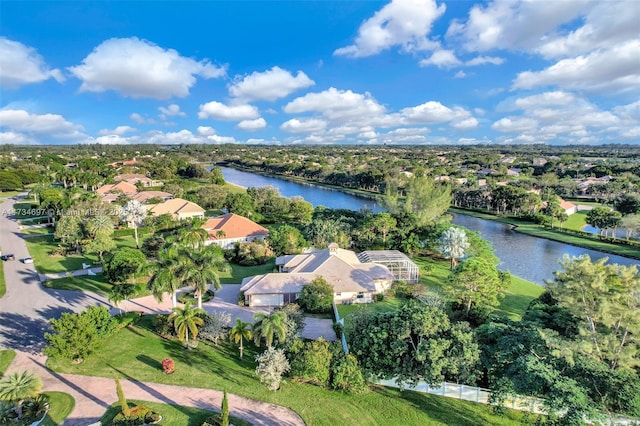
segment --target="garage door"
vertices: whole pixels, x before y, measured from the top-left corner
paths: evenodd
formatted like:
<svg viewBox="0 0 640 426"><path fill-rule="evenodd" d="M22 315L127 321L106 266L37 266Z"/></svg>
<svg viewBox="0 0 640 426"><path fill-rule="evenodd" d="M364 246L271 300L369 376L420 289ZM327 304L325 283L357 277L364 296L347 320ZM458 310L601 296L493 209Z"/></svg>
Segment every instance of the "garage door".
<svg viewBox="0 0 640 426"><path fill-rule="evenodd" d="M262 295L251 295L251 306L281 306L283 303L283 296L280 294L266 294Z"/></svg>

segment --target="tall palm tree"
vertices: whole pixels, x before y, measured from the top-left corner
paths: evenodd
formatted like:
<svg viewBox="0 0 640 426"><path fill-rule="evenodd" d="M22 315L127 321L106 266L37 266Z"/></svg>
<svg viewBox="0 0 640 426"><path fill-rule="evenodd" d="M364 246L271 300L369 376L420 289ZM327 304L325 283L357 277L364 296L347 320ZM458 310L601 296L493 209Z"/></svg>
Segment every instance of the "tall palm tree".
<svg viewBox="0 0 640 426"><path fill-rule="evenodd" d="M194 288L194 294L198 299L198 308L202 309L202 296L207 290L209 285L212 284L216 290L220 289L221 285L218 273L222 271L228 270L228 264L219 248L211 246L204 246L197 249L184 249L180 250L179 260L180 266L178 273L178 277L181 282Z"/></svg>
<svg viewBox="0 0 640 426"><path fill-rule="evenodd" d="M93 217L87 222L85 226L91 238L95 238L98 233L104 233L109 235L113 233L114 229L114 224L110 217L104 214L100 214Z"/></svg>
<svg viewBox="0 0 640 426"><path fill-rule="evenodd" d="M205 314L205 311L199 308L192 308L190 302L187 302L184 308L176 307L172 309L172 314L168 317L168 321L172 321L180 341L184 341L186 345L189 341L189 333L190 331L192 336L195 340L199 332L198 327L204 325L204 320L197 315Z"/></svg>
<svg viewBox="0 0 640 426"><path fill-rule="evenodd" d="M147 289L151 291L157 301L162 303L164 292L171 293L172 305L174 309L177 305L176 291L180 288L182 283L178 274L182 269L182 265L179 260L177 250L173 249L159 251L159 258L157 262L152 264L152 274L147 286Z"/></svg>
<svg viewBox="0 0 640 426"><path fill-rule="evenodd" d="M147 211L141 203L136 200L130 200L122 209L122 219L133 227L136 244L136 248L139 248L138 227L143 221L147 215Z"/></svg>
<svg viewBox="0 0 640 426"><path fill-rule="evenodd" d="M42 389L42 381L32 373L27 371L23 371L21 372L17 372L5 378L0 381L0 400L10 401L16 403L16 410L18 418L22 418L22 402L27 398L36 396Z"/></svg>
<svg viewBox="0 0 640 426"><path fill-rule="evenodd" d="M450 259L451 264L450 265L451 270L455 269L458 259L463 257L466 251L470 246L466 233L462 228L451 227L442 233L438 241L438 248L442 255Z"/></svg>
<svg viewBox="0 0 640 426"><path fill-rule="evenodd" d="M181 230L178 237L178 241L184 246L189 248L196 249L200 247L204 244L208 237L208 232L202 228L196 227L189 227Z"/></svg>
<svg viewBox="0 0 640 426"><path fill-rule="evenodd" d="M253 335L253 334L250 328L252 324L242 321L239 317L236 320L236 325L229 330L229 337L232 342L239 345L240 356L240 360L244 359L243 358L243 339L251 340Z"/></svg>
<svg viewBox="0 0 640 426"><path fill-rule="evenodd" d="M286 338L286 313L282 312L277 312L270 315L262 312L258 312L254 316L253 335L254 343L259 346L260 346L263 339L268 347L272 347L273 342L275 336L281 344Z"/></svg>

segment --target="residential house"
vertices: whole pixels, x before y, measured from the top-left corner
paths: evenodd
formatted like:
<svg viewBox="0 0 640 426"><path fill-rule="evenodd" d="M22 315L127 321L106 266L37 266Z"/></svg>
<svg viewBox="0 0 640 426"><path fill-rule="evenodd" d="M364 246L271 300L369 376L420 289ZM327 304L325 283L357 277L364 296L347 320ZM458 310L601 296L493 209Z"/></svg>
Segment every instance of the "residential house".
<svg viewBox="0 0 640 426"><path fill-rule="evenodd" d="M323 278L334 288L334 302L339 303L372 302L374 294L384 293L391 285L394 280L394 276L386 266L370 262L361 262L355 252L338 248L338 244L332 243L326 249L304 254L279 256L276 260L280 273L271 273L244 278L241 289L245 297L245 303L249 306L279 306L295 301L298 297L303 287L319 277Z"/></svg>
<svg viewBox="0 0 640 426"><path fill-rule="evenodd" d="M152 199L159 199L163 202L175 198L172 194L166 192L160 191L141 191L130 197L132 200L136 200L142 204L148 203L147 202Z"/></svg>
<svg viewBox="0 0 640 426"><path fill-rule="evenodd" d="M232 248L236 242L250 242L256 240L264 240L269 234L269 230L245 217L233 213L229 213L224 215L208 219L202 227L208 232L209 236L206 245L215 244L225 249Z"/></svg>
<svg viewBox="0 0 640 426"><path fill-rule="evenodd" d="M139 181L143 187L153 187L162 186L164 183L160 181L154 180L150 178L145 175L141 174L127 173L129 174L120 174L115 176L113 180L120 181L125 181L134 185L136 185Z"/></svg>
<svg viewBox="0 0 640 426"><path fill-rule="evenodd" d="M151 215L155 216L159 216L163 214L170 214L175 219L183 220L198 217L204 218L205 211L203 208L196 204L187 200L179 198L174 198L158 204L154 204L145 206Z"/></svg>
<svg viewBox="0 0 640 426"><path fill-rule="evenodd" d="M100 187L96 190L97 194L101 195L104 202L110 203L114 201L122 194L126 195L129 197L131 197L137 193L137 188L133 185L125 181L121 181L115 184L107 184Z"/></svg>
<svg viewBox="0 0 640 426"><path fill-rule="evenodd" d="M567 215L571 215L577 212L579 207L575 204L569 201L563 200L562 199L560 205Z"/></svg>

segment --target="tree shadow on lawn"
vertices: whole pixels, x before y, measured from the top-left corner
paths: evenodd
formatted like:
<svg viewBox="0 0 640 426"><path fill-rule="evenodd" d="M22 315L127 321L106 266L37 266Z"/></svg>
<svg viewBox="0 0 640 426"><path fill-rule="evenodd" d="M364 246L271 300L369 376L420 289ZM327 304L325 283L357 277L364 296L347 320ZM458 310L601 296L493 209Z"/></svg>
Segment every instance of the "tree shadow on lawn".
<svg viewBox="0 0 640 426"><path fill-rule="evenodd" d="M137 355L136 358L138 360L145 364L154 369L161 370L162 368L162 363L146 355Z"/></svg>
<svg viewBox="0 0 640 426"><path fill-rule="evenodd" d="M387 398L397 398L398 395L417 410L428 413L429 417L444 424L455 425L485 425L491 420L490 417L494 416L490 411L491 407L485 405L441 396L429 395L423 393L407 390L399 392L395 390L382 386L373 386L372 391L381 395ZM481 416L480 410L486 410L487 417ZM512 420L513 416L507 416Z"/></svg>

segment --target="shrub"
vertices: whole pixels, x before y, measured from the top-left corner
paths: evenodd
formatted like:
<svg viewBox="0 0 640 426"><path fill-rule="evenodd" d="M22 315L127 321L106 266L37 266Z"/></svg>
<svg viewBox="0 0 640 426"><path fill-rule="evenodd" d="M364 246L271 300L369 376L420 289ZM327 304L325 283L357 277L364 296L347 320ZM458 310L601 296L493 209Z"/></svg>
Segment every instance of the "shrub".
<svg viewBox="0 0 640 426"><path fill-rule="evenodd" d="M245 306L245 296L244 291L240 291L239 294L238 298L238 302L237 302L239 306Z"/></svg>
<svg viewBox="0 0 640 426"><path fill-rule="evenodd" d="M141 315L139 312L126 312L118 314L113 317L115 321L115 329L118 330L135 323L140 319Z"/></svg>
<svg viewBox="0 0 640 426"><path fill-rule="evenodd" d="M112 422L112 426L138 426L143 425L146 423L145 419L151 412L149 408L145 406L135 406L130 408L130 412L129 416L125 416L123 413L118 413L114 418Z"/></svg>
<svg viewBox="0 0 640 426"><path fill-rule="evenodd" d="M178 302L185 304L190 301L193 305L197 303L197 298L194 293L194 291L186 291L188 292L181 293L178 297ZM215 293L211 290L207 290L202 297L202 301L203 303L207 302L211 300L215 297Z"/></svg>
<svg viewBox="0 0 640 426"><path fill-rule="evenodd" d="M318 277L302 288L297 302L308 312L313 313L325 313L331 311L332 307L334 292L333 287L322 277Z"/></svg>
<svg viewBox="0 0 640 426"><path fill-rule="evenodd" d="M333 329L336 334L337 338L340 339L342 338L342 335L344 331L344 326L342 323L338 322L334 322L333 325Z"/></svg>
<svg viewBox="0 0 640 426"><path fill-rule="evenodd" d="M156 333L162 337L169 338L175 335L175 329L172 321L168 321L168 315L162 314L158 314L153 319L152 324Z"/></svg>
<svg viewBox="0 0 640 426"><path fill-rule="evenodd" d="M291 364L291 375L301 380L308 381L323 386L327 385L329 378L329 369L332 355L329 348L329 344L321 336L317 341L305 342L302 348L298 348L292 357Z"/></svg>
<svg viewBox="0 0 640 426"><path fill-rule="evenodd" d="M256 360L258 364L255 371L261 383L267 386L269 389L274 391L279 389L282 375L290 370L290 365L284 353L281 349L276 349L270 346L266 351L261 354L256 356Z"/></svg>
<svg viewBox="0 0 640 426"><path fill-rule="evenodd" d="M402 298L408 297L411 293L411 286L404 281L394 281L390 288L388 292L388 296Z"/></svg>
<svg viewBox="0 0 640 426"><path fill-rule="evenodd" d="M175 370L175 363L173 359L171 358L167 358L162 360L162 368L164 373L166 374L170 374L174 372Z"/></svg>
<svg viewBox="0 0 640 426"><path fill-rule="evenodd" d="M222 311L215 311L210 314L207 314L204 318L204 323L199 333L200 337L211 342L216 345L221 341L225 340L228 332L228 327L231 321L231 316L228 312Z"/></svg>
<svg viewBox="0 0 640 426"><path fill-rule="evenodd" d="M331 373L330 386L332 389L351 394L362 393L367 389L367 385L365 381L357 360L353 355L341 353L341 354L333 357L331 364Z"/></svg>
<svg viewBox="0 0 640 426"><path fill-rule="evenodd" d="M384 295L380 293L378 293L374 295L374 301L377 302L382 302L384 299Z"/></svg>

